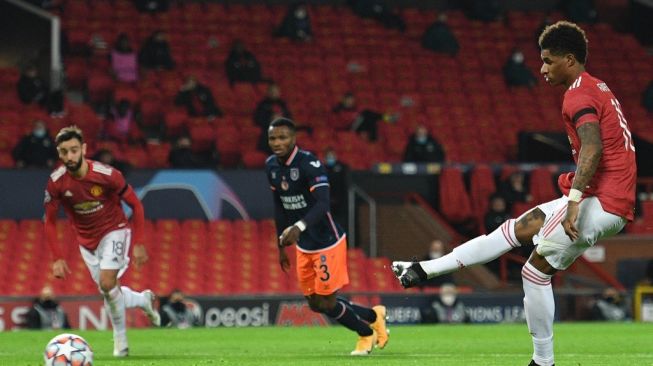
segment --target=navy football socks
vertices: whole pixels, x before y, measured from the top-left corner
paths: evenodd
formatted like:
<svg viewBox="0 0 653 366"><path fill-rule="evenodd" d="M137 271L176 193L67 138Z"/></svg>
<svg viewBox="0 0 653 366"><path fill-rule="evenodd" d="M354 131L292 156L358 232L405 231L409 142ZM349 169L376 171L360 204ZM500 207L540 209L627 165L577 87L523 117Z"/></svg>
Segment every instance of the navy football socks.
<svg viewBox="0 0 653 366"><path fill-rule="evenodd" d="M376 312L373 309L361 306L351 302L347 299L342 297L338 297L337 300L344 303L350 307L360 318L366 321L371 324L375 322L377 318Z"/></svg>
<svg viewBox="0 0 653 366"><path fill-rule="evenodd" d="M365 322L358 316L354 310L345 303L340 301L336 301L336 304L333 309L325 313L328 316L349 329L356 332L360 336L369 336L373 334L373 331L366 322Z"/></svg>

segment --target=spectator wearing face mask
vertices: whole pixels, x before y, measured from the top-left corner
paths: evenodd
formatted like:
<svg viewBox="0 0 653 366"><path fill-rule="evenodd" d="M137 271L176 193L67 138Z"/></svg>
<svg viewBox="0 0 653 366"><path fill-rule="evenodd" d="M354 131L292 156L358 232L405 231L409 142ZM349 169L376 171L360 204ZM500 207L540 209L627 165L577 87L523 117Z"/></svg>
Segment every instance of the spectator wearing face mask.
<svg viewBox="0 0 653 366"><path fill-rule="evenodd" d="M421 314L423 323L468 323L470 320L466 313L464 304L457 296L458 292L456 286L452 284L444 284L440 289L440 295L433 301L429 307L422 309Z"/></svg>
<svg viewBox="0 0 653 366"><path fill-rule="evenodd" d="M437 239L433 239L430 244L428 253L424 256L422 260L431 260L439 258L447 254L443 241ZM426 287L439 287L445 284L449 284L454 283L454 277L450 274L446 274L429 279L422 284Z"/></svg>
<svg viewBox="0 0 653 366"><path fill-rule="evenodd" d="M441 145L436 141L434 137L430 135L426 127L420 125L416 129L415 133L411 135L406 146L404 156L404 162L444 162L445 158L445 153Z"/></svg>
<svg viewBox="0 0 653 366"><path fill-rule="evenodd" d="M36 120L33 124L33 129L31 133L23 137L13 150L13 155L15 162L17 168L32 167L52 167L57 160L58 156L54 142L48 131L44 122L40 120Z"/></svg>
<svg viewBox="0 0 653 366"><path fill-rule="evenodd" d="M447 23L447 16L443 13L438 16L437 21L430 25L423 35L422 38L422 47L435 52L447 54L453 57L459 52L459 44L453 32Z"/></svg>
<svg viewBox="0 0 653 366"><path fill-rule="evenodd" d="M591 313L592 320L607 321L622 321L630 319L629 309L629 305L622 295L614 288L610 287L605 289L600 297L592 304Z"/></svg>
<svg viewBox="0 0 653 366"><path fill-rule="evenodd" d="M327 147L324 152L324 162L328 177L331 190L330 192L331 204L331 212L335 217L337 222L346 222L347 200L347 183L349 166L338 160L335 150L331 147Z"/></svg>
<svg viewBox="0 0 653 366"><path fill-rule="evenodd" d="M183 329L189 328L200 324L200 319L198 305L193 301L186 299L184 293L179 290L175 289L170 295L167 303L161 307L161 326L173 327Z"/></svg>
<svg viewBox="0 0 653 366"><path fill-rule="evenodd" d="M520 87L522 86L533 87L537 84L537 80L534 75L524 62L524 55L520 50L514 49L510 57L503 66L503 73L506 84L510 87Z"/></svg>
<svg viewBox="0 0 653 366"><path fill-rule="evenodd" d="M56 300L54 294L52 287L46 285L41 291L39 297L35 299L31 309L28 312L26 317L27 321L27 328L32 329L69 329L70 327L67 316L63 309Z"/></svg>
<svg viewBox="0 0 653 366"><path fill-rule="evenodd" d="M285 37L297 41L302 41L307 42L312 40L312 29L311 22L306 4L302 3L297 3L290 7L282 22L276 31L274 36L281 37Z"/></svg>

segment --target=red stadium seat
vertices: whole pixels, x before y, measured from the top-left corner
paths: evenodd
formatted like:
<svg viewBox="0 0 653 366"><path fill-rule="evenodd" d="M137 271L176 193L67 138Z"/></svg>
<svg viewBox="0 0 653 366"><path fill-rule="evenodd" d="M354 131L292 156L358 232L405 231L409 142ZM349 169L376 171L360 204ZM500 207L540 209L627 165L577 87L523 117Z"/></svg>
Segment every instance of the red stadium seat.
<svg viewBox="0 0 653 366"><path fill-rule="evenodd" d="M535 168L530 175L530 188L529 190L535 204L547 202L559 197L559 194L557 193L553 184L553 178L551 172L548 168Z"/></svg>
<svg viewBox="0 0 653 366"><path fill-rule="evenodd" d="M243 153L242 157L242 161L245 167L251 169L264 168L265 162L267 155L259 151L251 150Z"/></svg>
<svg viewBox="0 0 653 366"><path fill-rule="evenodd" d="M497 191L494 179L494 174L490 166L486 165L478 165L471 171L470 182L470 197L475 215L481 224L485 214L488 210L489 202L488 202L490 195ZM481 229L483 229L485 225L480 225Z"/></svg>
<svg viewBox="0 0 653 366"><path fill-rule="evenodd" d="M113 95L114 86L114 82L112 78L105 72L92 72L88 77L87 86L89 99L91 103L96 103L105 102L109 100Z"/></svg>
<svg viewBox="0 0 653 366"><path fill-rule="evenodd" d="M462 171L456 168L444 168L440 175L440 191L439 195L440 199L440 210L445 217L452 222L463 222L472 218L472 208L469 196L465 188Z"/></svg>

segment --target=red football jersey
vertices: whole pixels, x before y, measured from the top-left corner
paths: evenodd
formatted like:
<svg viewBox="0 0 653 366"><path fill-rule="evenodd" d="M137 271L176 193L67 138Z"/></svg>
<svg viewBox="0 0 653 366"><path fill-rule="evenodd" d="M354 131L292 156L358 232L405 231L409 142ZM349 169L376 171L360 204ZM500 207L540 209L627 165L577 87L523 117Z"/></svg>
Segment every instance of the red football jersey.
<svg viewBox="0 0 653 366"><path fill-rule="evenodd" d="M594 176L588 186L584 191L585 195L597 196L605 211L633 220L634 216L635 193L636 187L636 172L635 149L630 131L619 102L604 82L592 76L584 71L572 84L565 93L562 110L564 124L571 144L573 157L576 164L581 147L581 143L576 129L586 123L599 122L603 149L602 156ZM558 181L561 191L566 195L570 190L575 173L568 173L560 176Z"/></svg>
<svg viewBox="0 0 653 366"><path fill-rule="evenodd" d="M87 159L89 167L87 174L83 178L78 179L69 174L63 165L53 171L49 178L45 194L45 206L53 205L56 209L61 203L74 227L79 244L90 250L94 250L105 235L111 231L127 227L128 222L121 205L121 195L128 187L122 173L115 168Z"/></svg>

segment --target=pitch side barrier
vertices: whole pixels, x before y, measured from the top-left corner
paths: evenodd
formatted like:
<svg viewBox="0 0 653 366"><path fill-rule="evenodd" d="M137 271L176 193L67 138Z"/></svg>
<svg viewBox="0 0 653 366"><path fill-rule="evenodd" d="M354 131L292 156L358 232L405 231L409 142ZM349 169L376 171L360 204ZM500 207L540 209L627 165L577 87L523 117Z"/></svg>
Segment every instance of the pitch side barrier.
<svg viewBox="0 0 653 366"><path fill-rule="evenodd" d="M332 322L328 317L311 311L303 298L299 296L282 295L274 296L238 296L230 297L192 296L188 305L199 316L201 326L210 328L217 327L308 326L329 326ZM465 306L465 311L470 323L505 323L524 322L523 295L519 292L489 292L460 294L459 299ZM430 293L362 294L344 294L354 302L369 305L381 303L387 307L388 322L392 325L417 324L422 322L424 310L429 308L439 295L435 291ZM105 330L110 328L110 321L101 299L97 296L86 296L82 297L62 297L59 302L68 315L72 327L83 330L92 329ZM556 292L556 303L560 304L556 319L566 321L587 320L589 314L579 309L588 309L592 299L600 295L600 290L576 291L561 291ZM31 305L32 298L18 298L0 297L0 331L10 331L24 328L25 316ZM149 323L141 311L130 309L127 314L129 327L147 327Z"/></svg>

